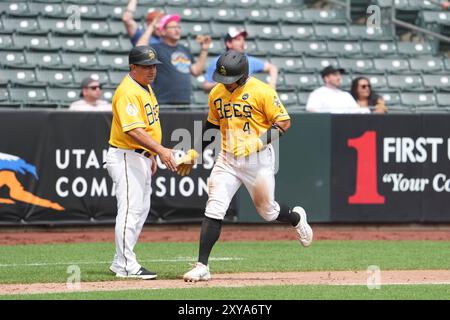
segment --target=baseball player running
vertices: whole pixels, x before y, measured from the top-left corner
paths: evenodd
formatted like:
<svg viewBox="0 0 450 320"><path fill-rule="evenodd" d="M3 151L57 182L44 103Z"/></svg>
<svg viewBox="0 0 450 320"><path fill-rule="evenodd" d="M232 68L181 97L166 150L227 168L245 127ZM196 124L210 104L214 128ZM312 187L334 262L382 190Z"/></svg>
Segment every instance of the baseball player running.
<svg viewBox="0 0 450 320"><path fill-rule="evenodd" d="M279 205L274 199L275 180L274 175L274 151L271 142L284 134L290 128L290 118L274 90L268 85L248 75L248 61L245 55L236 51L229 51L219 56L213 78L219 84L214 87L209 95L209 111L204 130L215 127L220 129L222 138L221 149L209 180L209 195L201 228L198 262L183 277L185 281L206 281L211 278L208 264L208 260L212 249L220 235L222 222L232 198L242 183L248 190L259 214L266 220L290 223L296 230L300 243L306 247L311 245L313 237L312 228L308 225L305 210L298 206L291 209L285 205ZM208 144L202 141L202 145L190 150L178 163L178 173L183 176L189 173L199 154Z"/></svg>
<svg viewBox="0 0 450 320"><path fill-rule="evenodd" d="M150 85L156 77L156 65L161 63L157 58L155 50L148 46L133 47L129 54L130 72L122 81L115 92L112 103L113 117L109 143L110 147L107 154L106 167L115 185L118 210L116 220L115 233L116 253L109 269L118 277L148 279L154 279L157 275L141 266L137 261L134 249L150 208L151 180L157 169L155 157L157 154L170 171L176 171L176 164L171 150L161 145L161 127L159 119L159 107L157 101Z"/></svg>

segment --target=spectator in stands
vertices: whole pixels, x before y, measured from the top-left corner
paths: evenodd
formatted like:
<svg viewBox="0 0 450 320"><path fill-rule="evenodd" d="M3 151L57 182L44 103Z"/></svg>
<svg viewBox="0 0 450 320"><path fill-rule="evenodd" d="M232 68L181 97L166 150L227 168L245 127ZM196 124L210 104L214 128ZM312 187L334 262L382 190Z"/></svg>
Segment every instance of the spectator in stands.
<svg viewBox="0 0 450 320"><path fill-rule="evenodd" d="M370 109L374 113L380 113L382 114L387 112L387 108L384 101L382 97L377 94L372 90L370 82L368 78L364 77L359 77L353 80L350 93L359 105L361 107Z"/></svg>
<svg viewBox="0 0 450 320"><path fill-rule="evenodd" d="M448 10L450 7L450 1L445 1L441 3L441 8L445 10Z"/></svg>
<svg viewBox="0 0 450 320"><path fill-rule="evenodd" d="M269 84L272 88L276 89L276 84L278 76L278 69L275 65L252 56L247 55L249 64L249 75L263 71L268 73L270 79ZM243 29L232 27L230 27L225 38L225 44L227 50L235 50L244 53L246 44L246 40L248 33ZM208 67L205 77L205 81L203 84L203 88L205 92L209 92L217 83L212 80L212 75L216 67L216 63L219 57L218 55L216 58L212 60Z"/></svg>
<svg viewBox="0 0 450 320"><path fill-rule="evenodd" d="M134 14L136 10L137 0L129 0L127 7L123 14L122 19L125 25L128 35L133 46L146 45L152 45L160 42L160 33L156 28L162 16L164 16L164 13L155 10L147 13L146 21L147 23L147 27L145 31L140 27L134 19Z"/></svg>
<svg viewBox="0 0 450 320"><path fill-rule="evenodd" d="M74 102L70 105L69 110L78 111L108 111L112 112L112 107L110 103L104 100L100 100L101 94L101 84L96 80L89 77L82 80L81 85L80 100Z"/></svg>
<svg viewBox="0 0 450 320"><path fill-rule="evenodd" d="M201 50L197 60L195 63L189 48L178 43L181 37L180 15L165 15L160 21L158 28L161 34L162 42L153 45L162 64L157 66L157 76L153 84L153 89L157 99L161 105L168 104L191 104L191 75L196 76L201 75L204 71L209 48L212 40L210 36L198 36L197 40L200 44Z"/></svg>
<svg viewBox="0 0 450 320"><path fill-rule="evenodd" d="M345 72L345 69L337 69L330 65L322 70L321 74L324 84L323 86L313 91L308 98L306 110L310 112L325 113L370 113L369 108L362 108L358 105L353 97L347 92L340 89L342 82L341 74Z"/></svg>

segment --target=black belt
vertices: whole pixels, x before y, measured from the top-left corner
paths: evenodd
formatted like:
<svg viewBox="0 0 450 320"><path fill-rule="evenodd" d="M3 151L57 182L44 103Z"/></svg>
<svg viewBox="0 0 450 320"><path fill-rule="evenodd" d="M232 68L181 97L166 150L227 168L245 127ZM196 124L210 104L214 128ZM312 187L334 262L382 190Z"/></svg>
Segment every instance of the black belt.
<svg viewBox="0 0 450 320"><path fill-rule="evenodd" d="M150 158L153 155L150 152L144 149L130 149L133 151L146 157ZM110 144L110 147L118 149L116 148L119 148Z"/></svg>

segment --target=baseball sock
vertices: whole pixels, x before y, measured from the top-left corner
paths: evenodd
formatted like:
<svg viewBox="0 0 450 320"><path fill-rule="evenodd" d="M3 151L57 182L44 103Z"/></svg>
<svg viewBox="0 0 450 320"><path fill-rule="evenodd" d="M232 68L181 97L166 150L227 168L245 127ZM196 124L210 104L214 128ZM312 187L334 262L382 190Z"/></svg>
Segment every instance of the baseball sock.
<svg viewBox="0 0 450 320"><path fill-rule="evenodd" d="M276 220L281 222L290 223L291 223L291 225L295 227L299 222L300 220L300 216L298 213L294 212L286 205L282 204L281 206L280 204L280 212Z"/></svg>
<svg viewBox="0 0 450 320"><path fill-rule="evenodd" d="M200 238L199 255L199 262L205 265L208 265L209 256L214 245L219 238L221 231L222 224L222 220L214 219L207 217L205 217L202 223L201 230Z"/></svg>

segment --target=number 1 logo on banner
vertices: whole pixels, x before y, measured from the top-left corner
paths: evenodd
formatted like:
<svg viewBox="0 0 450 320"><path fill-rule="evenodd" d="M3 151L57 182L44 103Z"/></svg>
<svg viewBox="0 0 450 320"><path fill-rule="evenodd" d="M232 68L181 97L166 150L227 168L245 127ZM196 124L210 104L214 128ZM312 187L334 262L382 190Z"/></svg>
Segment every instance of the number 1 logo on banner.
<svg viewBox="0 0 450 320"><path fill-rule="evenodd" d="M376 131L367 131L357 138L349 139L347 143L348 147L355 148L357 153L356 176L356 184L355 193L351 196L348 199L349 204L385 204L385 197L378 193L377 174L377 163L376 140Z"/></svg>

